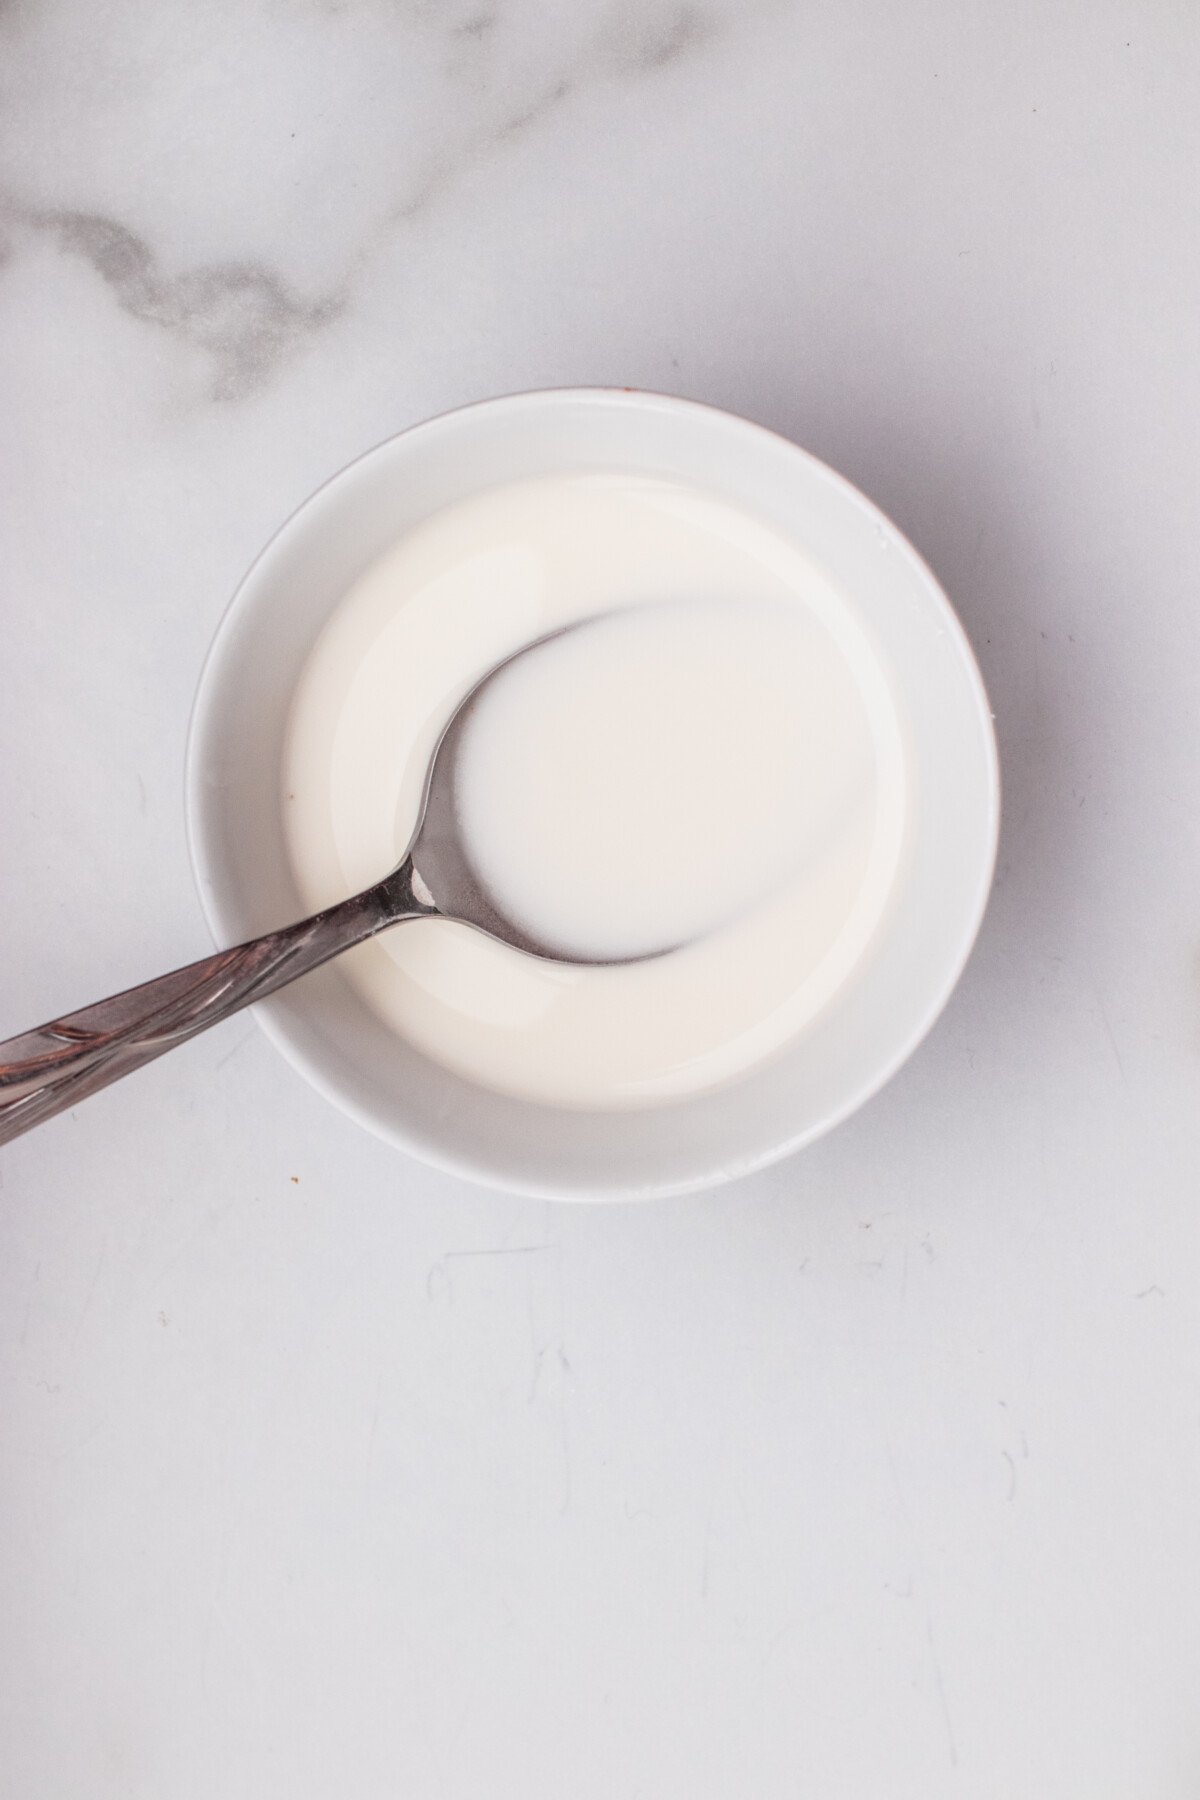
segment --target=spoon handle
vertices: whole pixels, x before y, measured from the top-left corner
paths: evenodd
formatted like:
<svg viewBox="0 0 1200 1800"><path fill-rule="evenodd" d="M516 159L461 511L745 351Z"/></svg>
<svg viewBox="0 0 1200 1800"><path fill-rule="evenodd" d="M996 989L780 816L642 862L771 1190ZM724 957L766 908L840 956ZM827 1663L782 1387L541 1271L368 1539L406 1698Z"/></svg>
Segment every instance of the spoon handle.
<svg viewBox="0 0 1200 1800"><path fill-rule="evenodd" d="M389 925L430 909L396 904L409 892L404 865L383 883L297 923L213 955L0 1043L0 1145L8 1141L309 971Z"/></svg>

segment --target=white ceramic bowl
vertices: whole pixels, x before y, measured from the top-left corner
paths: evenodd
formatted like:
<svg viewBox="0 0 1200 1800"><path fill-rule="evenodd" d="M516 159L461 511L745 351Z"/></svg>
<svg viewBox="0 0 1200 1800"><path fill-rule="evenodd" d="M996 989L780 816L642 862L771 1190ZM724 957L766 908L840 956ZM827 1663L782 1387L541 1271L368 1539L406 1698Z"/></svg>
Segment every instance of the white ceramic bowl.
<svg viewBox="0 0 1200 1800"><path fill-rule="evenodd" d="M856 600L890 666L910 747L912 796L911 845L894 905L865 966L806 1033L772 1061L721 1092L627 1113L566 1111L487 1092L423 1058L379 1023L332 964L254 1009L268 1035L320 1093L397 1147L488 1184L553 1198L640 1198L698 1189L758 1169L811 1142L861 1105L898 1069L934 1023L962 970L983 916L994 864L999 812L996 750L987 698L965 635L935 578L895 527L850 484L796 446L753 424L702 405L643 392L586 389L536 392L483 402L432 420L379 445L320 488L284 525L250 570L224 617L202 675L188 742L188 837L202 903L216 942L232 945L303 913L285 851L280 804L281 751L288 709L301 669L330 611L360 573L404 531L436 509L497 482L574 469L635 469L695 482L773 521L795 537Z"/></svg>

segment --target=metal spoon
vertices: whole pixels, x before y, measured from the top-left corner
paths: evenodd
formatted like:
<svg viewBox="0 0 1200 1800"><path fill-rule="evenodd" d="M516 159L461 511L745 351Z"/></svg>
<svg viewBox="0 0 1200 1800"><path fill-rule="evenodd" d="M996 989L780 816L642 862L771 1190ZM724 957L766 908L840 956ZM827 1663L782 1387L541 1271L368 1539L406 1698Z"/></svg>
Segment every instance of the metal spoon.
<svg viewBox="0 0 1200 1800"><path fill-rule="evenodd" d="M484 686L517 658L509 657L489 670L460 703L433 751L414 837L402 861L376 885L304 920L199 961L0 1043L0 1145L10 1140L363 941L404 920L442 916L467 924L516 948L557 961L588 959L550 956L501 914L477 881L458 835L455 801L455 771L463 724ZM515 654L520 657L549 640L544 636Z"/></svg>

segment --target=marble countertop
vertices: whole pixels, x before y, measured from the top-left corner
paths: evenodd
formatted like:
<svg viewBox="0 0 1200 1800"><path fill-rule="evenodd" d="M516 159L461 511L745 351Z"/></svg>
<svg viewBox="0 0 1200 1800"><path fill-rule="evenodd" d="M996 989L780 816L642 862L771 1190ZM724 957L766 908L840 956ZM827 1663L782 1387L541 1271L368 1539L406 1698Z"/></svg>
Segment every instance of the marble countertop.
<svg viewBox="0 0 1200 1800"><path fill-rule="evenodd" d="M775 0L5 0L0 7L0 825L4 1035L205 951L184 845L180 782L188 710L203 653L234 584L275 524L319 481L367 445L445 406L508 389L588 381L656 387L724 404L789 434L861 484L917 542L963 612L998 711L1007 805L997 889L977 952L946 1017L903 1074L847 1127L771 1174L695 1201L573 1209L489 1195L406 1161L321 1104L243 1017L9 1148L0 1166L0 1791L23 1800L561 1800L1186 1800L1200 1781L1200 538L1195 527L1200 441L1200 23L1187 6Z"/></svg>

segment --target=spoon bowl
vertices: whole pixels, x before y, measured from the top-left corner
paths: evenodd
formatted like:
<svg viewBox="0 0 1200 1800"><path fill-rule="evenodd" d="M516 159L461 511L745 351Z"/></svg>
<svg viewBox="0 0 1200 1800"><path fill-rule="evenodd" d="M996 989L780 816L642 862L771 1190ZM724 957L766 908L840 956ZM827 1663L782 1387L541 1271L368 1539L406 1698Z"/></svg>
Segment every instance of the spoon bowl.
<svg viewBox="0 0 1200 1800"><path fill-rule="evenodd" d="M672 942L653 943L628 955L598 955L541 942L506 913L477 870L463 832L458 793L465 737L485 690L520 661L553 642L587 631L598 620L593 616L541 635L492 666L461 700L439 738L428 767L416 828L406 857L387 880L399 884L396 897L428 914L464 923L516 949L548 961L585 966L613 965L649 960L680 946Z"/></svg>

